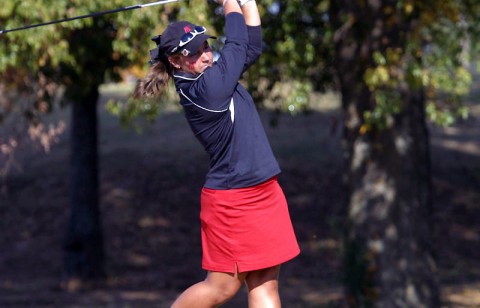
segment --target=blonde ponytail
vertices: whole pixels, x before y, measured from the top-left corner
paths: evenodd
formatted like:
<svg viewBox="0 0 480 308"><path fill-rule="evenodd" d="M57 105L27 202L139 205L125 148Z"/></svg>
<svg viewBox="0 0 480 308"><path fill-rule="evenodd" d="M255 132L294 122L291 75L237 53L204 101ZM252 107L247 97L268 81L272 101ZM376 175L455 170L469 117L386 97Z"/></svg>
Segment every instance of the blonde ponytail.
<svg viewBox="0 0 480 308"><path fill-rule="evenodd" d="M168 62L168 68L162 61L158 61L155 65L152 66L146 76L142 79L138 80L136 86L134 90L133 97L136 99L144 98L148 99L160 97L166 90L168 86L168 82L172 77L172 71Z"/></svg>

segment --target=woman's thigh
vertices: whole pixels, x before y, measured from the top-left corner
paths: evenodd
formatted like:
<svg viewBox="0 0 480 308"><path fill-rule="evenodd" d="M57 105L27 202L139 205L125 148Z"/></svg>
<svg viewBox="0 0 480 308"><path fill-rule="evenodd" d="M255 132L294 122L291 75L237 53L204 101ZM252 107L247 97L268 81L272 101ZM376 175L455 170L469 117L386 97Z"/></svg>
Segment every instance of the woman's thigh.
<svg viewBox="0 0 480 308"><path fill-rule="evenodd" d="M280 265L264 269L252 271L248 273L247 277L245 279L249 291L255 290L254 289L262 286L271 288L278 289L278 281L280 269Z"/></svg>
<svg viewBox="0 0 480 308"><path fill-rule="evenodd" d="M218 292L222 293L227 297L235 295L237 291L241 288L247 276L247 273L234 273L212 272L208 272L205 282L213 288L215 288Z"/></svg>

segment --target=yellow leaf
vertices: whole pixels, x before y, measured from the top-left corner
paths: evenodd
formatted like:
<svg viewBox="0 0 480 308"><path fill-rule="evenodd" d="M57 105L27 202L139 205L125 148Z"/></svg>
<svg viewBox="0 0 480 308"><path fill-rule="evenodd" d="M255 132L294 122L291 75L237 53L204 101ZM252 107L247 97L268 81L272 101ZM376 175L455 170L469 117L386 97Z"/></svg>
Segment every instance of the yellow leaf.
<svg viewBox="0 0 480 308"><path fill-rule="evenodd" d="M409 15L413 12L414 8L414 7L413 3L409 3L411 2L407 3L406 4L404 9L406 14Z"/></svg>
<svg viewBox="0 0 480 308"><path fill-rule="evenodd" d="M368 126L369 125L363 124L360 128L359 130L360 134L364 135L365 134L367 133L369 129Z"/></svg>
<svg viewBox="0 0 480 308"><path fill-rule="evenodd" d="M389 73L386 67L384 66L379 66L376 70L376 72L380 81L383 83L386 83L389 79Z"/></svg>

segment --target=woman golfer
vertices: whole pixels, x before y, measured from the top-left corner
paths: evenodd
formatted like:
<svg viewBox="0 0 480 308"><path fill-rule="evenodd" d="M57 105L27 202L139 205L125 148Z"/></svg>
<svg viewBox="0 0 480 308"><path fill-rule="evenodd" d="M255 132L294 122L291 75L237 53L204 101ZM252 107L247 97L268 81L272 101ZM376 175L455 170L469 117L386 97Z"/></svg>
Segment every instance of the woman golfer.
<svg viewBox="0 0 480 308"><path fill-rule="evenodd" d="M273 154L251 96L238 81L242 75L258 58L262 51L261 21L255 0L216 0L224 7L226 44L220 52L218 60L214 62L205 28L183 21L170 24L162 34L151 39L157 43L157 48L151 51L151 69L145 78L138 82L134 95L138 97L156 97L164 91L168 81L173 78L187 120L193 132L209 154L210 166L201 195L202 266L208 273L206 279L185 290L171 307L217 307L232 298L245 282L248 288L249 307L280 307L278 284L280 265L298 255L299 249L291 222L285 197L277 181L280 169Z"/></svg>

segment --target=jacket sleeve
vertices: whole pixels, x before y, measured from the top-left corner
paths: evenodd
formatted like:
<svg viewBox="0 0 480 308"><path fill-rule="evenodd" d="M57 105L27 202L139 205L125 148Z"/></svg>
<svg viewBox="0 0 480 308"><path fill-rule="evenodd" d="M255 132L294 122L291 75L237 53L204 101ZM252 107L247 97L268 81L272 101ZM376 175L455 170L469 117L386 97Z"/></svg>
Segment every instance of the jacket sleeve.
<svg viewBox="0 0 480 308"><path fill-rule="evenodd" d="M247 55L249 47L249 39L248 30L243 15L239 13L231 13L226 16L225 34L226 38L225 45L219 53L219 57L215 64L204 72L202 77L197 80L189 90L189 96L194 98L204 107L213 110L224 110L228 108L233 94L244 71L245 64L247 61Z"/></svg>
<svg viewBox="0 0 480 308"><path fill-rule="evenodd" d="M244 68L244 72L251 66L256 62L262 53L262 46L263 42L262 37L262 30L261 26L248 26L248 36L249 40L247 52L247 57Z"/></svg>

